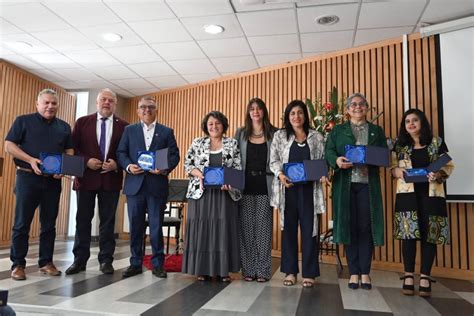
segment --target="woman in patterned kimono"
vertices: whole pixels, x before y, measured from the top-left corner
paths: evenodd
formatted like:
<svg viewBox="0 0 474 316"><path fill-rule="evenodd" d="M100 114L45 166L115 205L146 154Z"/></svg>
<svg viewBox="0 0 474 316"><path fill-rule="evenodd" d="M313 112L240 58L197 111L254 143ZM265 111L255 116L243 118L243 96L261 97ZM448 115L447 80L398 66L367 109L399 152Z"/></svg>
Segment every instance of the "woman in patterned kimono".
<svg viewBox="0 0 474 316"><path fill-rule="evenodd" d="M410 109L404 113L401 123L398 138L394 146L393 163L392 175L397 179L397 188L394 214L395 238L402 239L402 250L405 274L401 279L404 280L402 292L406 295L414 295L414 280L413 276L415 267L416 241L421 240L421 274L419 288L419 295L425 297L431 296L431 283L435 281L430 277L432 265L436 254L437 244L446 244L449 240L449 233L446 202L443 184L452 172L455 165L450 162L437 172L431 172L427 175L428 181L420 183L405 183L404 178L407 169L426 167L440 156L448 151L446 144L439 138L433 136L429 123L424 113L417 109Z"/></svg>
<svg viewBox="0 0 474 316"><path fill-rule="evenodd" d="M318 244L318 214L325 212L325 204L321 182L327 182L326 177L322 177L319 181L311 182L291 183L290 179L284 173L284 164L290 162L299 162L324 158L324 140L322 135L309 127L309 117L306 105L300 100L294 100L289 103L285 110L284 117L284 127L275 133L271 147L270 162L270 169L277 176L273 179L271 205L280 210L282 237L281 272L286 274L283 284L290 287L296 283L296 277L299 271L298 264L298 222L301 229L302 257L302 267L303 287L309 288L314 286L315 277L320 275L318 256L319 249Z"/></svg>
<svg viewBox="0 0 474 316"><path fill-rule="evenodd" d="M276 129L270 122L267 108L263 100L255 97L248 102L246 113L245 125L237 130L235 137L239 143L242 165L245 172L245 187L240 204L240 244L242 272L245 281L267 282L271 277L271 249L273 221L273 212L270 202L271 185L273 180L273 174L269 168L271 140Z"/></svg>
<svg viewBox="0 0 474 316"><path fill-rule="evenodd" d="M203 173L205 167L228 167L241 170L240 154L236 140L224 136L228 128L228 120L221 112L213 111L204 116L201 127L206 136L194 139L186 155L184 165L186 174L190 176L190 180L187 193L188 205L186 228L186 244L183 259L182 272L198 276L198 281L204 281L214 276L219 277L222 282L230 282L229 272L238 272L240 268L239 241L238 201L241 197L240 191L225 184L220 188L203 188Z"/></svg>

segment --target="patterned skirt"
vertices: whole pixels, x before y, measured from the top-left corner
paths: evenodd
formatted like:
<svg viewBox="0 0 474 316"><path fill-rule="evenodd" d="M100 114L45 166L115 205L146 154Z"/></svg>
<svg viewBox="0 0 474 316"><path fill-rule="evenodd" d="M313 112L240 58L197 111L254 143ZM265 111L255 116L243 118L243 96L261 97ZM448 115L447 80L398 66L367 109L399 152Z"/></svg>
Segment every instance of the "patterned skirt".
<svg viewBox="0 0 474 316"><path fill-rule="evenodd" d="M421 239L423 234L426 238L427 242L435 244L449 244L449 229L447 213L447 208L445 199L441 197L432 197L428 196L428 192L421 192L415 189L415 192L399 193L396 196L394 215L394 237L397 239Z"/></svg>

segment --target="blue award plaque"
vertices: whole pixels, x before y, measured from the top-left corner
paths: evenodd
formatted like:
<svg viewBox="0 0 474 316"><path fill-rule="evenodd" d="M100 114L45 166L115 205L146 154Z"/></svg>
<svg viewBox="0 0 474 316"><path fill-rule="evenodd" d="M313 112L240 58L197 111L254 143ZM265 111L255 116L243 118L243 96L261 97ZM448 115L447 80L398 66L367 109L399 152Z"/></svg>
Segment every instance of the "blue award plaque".
<svg viewBox="0 0 474 316"><path fill-rule="evenodd" d="M429 180L427 176L429 172L427 169L423 168L414 168L412 169L406 169L406 172L404 176L404 179L406 183L411 183L428 182Z"/></svg>
<svg viewBox="0 0 474 316"><path fill-rule="evenodd" d="M307 181L306 176L305 168L303 163L297 162L299 163L288 163L284 164L284 172L286 176L290 179L292 183L304 182Z"/></svg>
<svg viewBox="0 0 474 316"><path fill-rule="evenodd" d="M366 162L366 150L365 146L359 145L345 145L345 156L348 160L354 164L365 164Z"/></svg>
<svg viewBox="0 0 474 316"><path fill-rule="evenodd" d="M215 186L221 187L224 183L224 168L222 167L205 167L204 170L204 186L217 187Z"/></svg>
<svg viewBox="0 0 474 316"><path fill-rule="evenodd" d="M137 165L145 171L155 170L155 152L149 151L139 151L137 155Z"/></svg>
<svg viewBox="0 0 474 316"><path fill-rule="evenodd" d="M51 153L42 153L44 152L40 153L40 158L41 162L40 169L43 174L61 174L62 159L62 155L61 154Z"/></svg>
<svg viewBox="0 0 474 316"><path fill-rule="evenodd" d="M411 169L406 169L406 175L409 176L427 176L428 174L428 170L424 168L415 168Z"/></svg>

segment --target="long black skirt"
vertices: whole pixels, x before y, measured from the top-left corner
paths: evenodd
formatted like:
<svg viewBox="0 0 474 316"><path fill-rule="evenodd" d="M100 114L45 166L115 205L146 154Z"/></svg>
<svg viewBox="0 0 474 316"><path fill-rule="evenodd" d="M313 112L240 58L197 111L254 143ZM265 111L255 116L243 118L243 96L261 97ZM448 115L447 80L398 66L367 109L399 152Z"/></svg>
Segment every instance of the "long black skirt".
<svg viewBox="0 0 474 316"><path fill-rule="evenodd" d="M240 269L239 234L238 203L232 200L228 192L217 189L206 189L202 197L197 200L189 199L186 225L185 246L183 258L182 272L193 275L226 276L231 272L238 272Z"/></svg>

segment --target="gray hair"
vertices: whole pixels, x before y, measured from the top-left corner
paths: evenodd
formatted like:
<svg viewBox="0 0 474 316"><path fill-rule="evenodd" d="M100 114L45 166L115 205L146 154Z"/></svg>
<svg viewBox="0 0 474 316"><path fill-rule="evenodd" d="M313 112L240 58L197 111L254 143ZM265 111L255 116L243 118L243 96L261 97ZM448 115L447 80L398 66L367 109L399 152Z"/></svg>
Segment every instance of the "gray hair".
<svg viewBox="0 0 474 316"><path fill-rule="evenodd" d="M156 105L157 103L154 97L150 96L144 96L139 100L139 104L138 102L139 106L143 101L154 101L152 102Z"/></svg>
<svg viewBox="0 0 474 316"><path fill-rule="evenodd" d="M353 98L358 97L362 99L367 106L368 104L366 97L361 93L354 93L347 98L347 102L346 107L349 108L351 103L352 103Z"/></svg>
<svg viewBox="0 0 474 316"><path fill-rule="evenodd" d="M55 97L57 100L57 92L55 90L48 88L41 90L38 95L37 98L38 101L42 95L47 94L48 94Z"/></svg>
<svg viewBox="0 0 474 316"><path fill-rule="evenodd" d="M117 99L117 97L116 93L112 91L112 90L108 88L105 88L100 90L97 96L97 101L98 101L101 94L105 92L111 93L114 98L116 103Z"/></svg>

